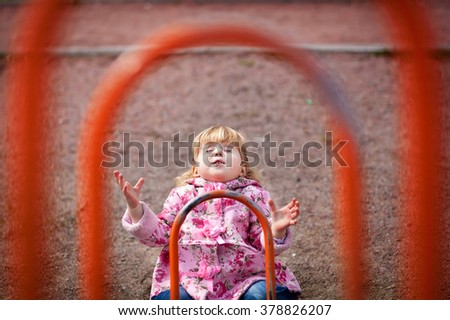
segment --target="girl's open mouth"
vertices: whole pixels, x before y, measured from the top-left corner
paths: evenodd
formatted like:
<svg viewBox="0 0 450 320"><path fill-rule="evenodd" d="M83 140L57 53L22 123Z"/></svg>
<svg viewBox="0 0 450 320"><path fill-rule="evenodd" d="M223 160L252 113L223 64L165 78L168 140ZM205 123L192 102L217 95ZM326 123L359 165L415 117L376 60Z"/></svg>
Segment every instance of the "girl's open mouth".
<svg viewBox="0 0 450 320"><path fill-rule="evenodd" d="M216 160L211 163L216 166L220 165L224 165L225 163L226 162L220 159L218 159Z"/></svg>

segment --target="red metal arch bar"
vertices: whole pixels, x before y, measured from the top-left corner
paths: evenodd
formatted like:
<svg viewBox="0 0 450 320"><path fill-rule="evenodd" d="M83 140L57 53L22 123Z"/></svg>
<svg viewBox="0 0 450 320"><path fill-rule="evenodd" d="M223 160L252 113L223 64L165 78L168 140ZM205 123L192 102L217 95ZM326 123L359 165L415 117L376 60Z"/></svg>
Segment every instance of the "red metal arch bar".
<svg viewBox="0 0 450 320"><path fill-rule="evenodd" d="M401 184L409 190L404 194L405 212L402 218L400 231L403 241L401 266L403 273L402 285L403 299L437 299L444 298L445 282L445 274L449 272L449 268L444 266L445 252L444 207L439 201L443 190L439 180L444 173L439 162L445 149L442 132L444 120L439 111L443 108L440 98L441 81L432 52L436 46L431 24L427 19L427 7L420 6L413 1L403 0L378 0L385 12L392 30L396 31L394 41L400 53L398 57L400 64L399 74L402 80L402 95L403 105L399 112L399 127L405 129L407 135L406 144L403 148L402 161L405 165L404 176Z"/></svg>
<svg viewBox="0 0 450 320"><path fill-rule="evenodd" d="M144 73L148 68L176 50L203 45L226 45L235 44L270 48L291 63L296 70L303 73L317 86L322 90L328 102L327 106L338 123L335 129L337 139L349 141L343 154L349 166L336 168L336 196L338 225L346 230L340 233L343 252L345 298L362 298L364 277L363 239L362 235L363 225L361 218L361 195L362 189L355 135L356 129L347 103L330 79L317 65L309 54L302 50L288 46L286 41L280 40L275 36L246 26L226 25L190 25L172 26L142 40L138 45L152 48L147 50L127 52L118 58L109 69L95 92L82 129L80 139L83 143L79 150L78 185L80 232L79 248L81 252L81 264L83 279L83 287L86 291L85 297L92 298L105 297L102 292L105 255L108 247L104 234L106 226L105 207L103 196L104 185L101 165L102 159L101 148L114 124L115 115L123 106L122 101L126 92Z"/></svg>
<svg viewBox="0 0 450 320"><path fill-rule="evenodd" d="M216 190L198 196L187 203L179 213L173 223L170 235L169 246L170 276L170 295L172 300L179 300L179 292L177 289L179 286L179 261L178 238L180 229L189 212L198 205L208 200L216 198L230 198L240 202L249 208L257 217L263 229L265 242L266 276L266 296L267 300L276 300L276 287L274 249L273 238L270 225L266 217L259 206L251 200L239 193L227 190Z"/></svg>
<svg viewBox="0 0 450 320"><path fill-rule="evenodd" d="M52 137L52 128L45 123L51 112L47 105L50 95L47 91L49 70L48 61L52 56L49 50L55 41L58 28L53 27L60 22L65 12L65 4L58 0L40 0L25 5L19 14L17 35L11 46L12 52L7 81L5 118L7 131L4 138L6 185L6 206L3 212L8 229L12 234L9 251L13 265L9 274L11 282L11 299L38 299L46 296L46 288L51 281L52 275L46 268L50 260L48 247L51 236L48 230L44 230L45 220L49 220L50 195L48 191L51 187L50 173L46 171L54 160L49 157L46 149Z"/></svg>

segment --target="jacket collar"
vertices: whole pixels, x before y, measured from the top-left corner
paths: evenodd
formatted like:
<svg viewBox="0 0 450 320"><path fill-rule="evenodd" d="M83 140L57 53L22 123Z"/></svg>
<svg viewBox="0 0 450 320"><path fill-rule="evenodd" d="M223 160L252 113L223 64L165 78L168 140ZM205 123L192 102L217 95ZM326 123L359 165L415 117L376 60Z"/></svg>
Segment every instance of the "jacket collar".
<svg viewBox="0 0 450 320"><path fill-rule="evenodd" d="M240 177L226 182L216 182L208 181L202 178L193 178L186 180L186 184L191 185L195 187L202 187L209 190L224 190L222 189L233 190L240 189L251 185L261 187L260 183L257 181Z"/></svg>

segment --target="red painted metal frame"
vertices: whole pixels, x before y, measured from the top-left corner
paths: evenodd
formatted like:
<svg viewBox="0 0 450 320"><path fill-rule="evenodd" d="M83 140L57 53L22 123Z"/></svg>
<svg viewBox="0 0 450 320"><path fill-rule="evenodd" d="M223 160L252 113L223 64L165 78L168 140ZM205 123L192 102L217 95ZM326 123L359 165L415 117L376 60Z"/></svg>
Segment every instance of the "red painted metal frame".
<svg viewBox="0 0 450 320"><path fill-rule="evenodd" d="M86 241L81 237L79 248L91 258L81 260L86 281L83 287L90 290L95 287L92 283L104 270L99 264L98 252L105 252L107 248L103 235L106 219L103 215L105 206L102 193L104 188L102 179L103 173L100 164L102 160L101 148L114 124L115 114L122 106L121 102L126 92L144 73L147 69L175 50L208 44L223 45L235 44L270 48L291 63L296 70L304 74L321 89L328 102L327 106L339 125L335 129L336 139L350 141L346 146L345 157L348 167L336 167L336 184L337 222L345 230L340 233L343 252L344 279L347 298L362 298L364 278L363 267L365 263L363 256L363 223L361 217L361 200L362 186L359 168L359 162L356 148L357 142L355 137L356 127L353 122L348 104L327 75L318 68L311 56L304 51L290 47L282 40L273 35L243 26L229 25L212 25L207 27L196 25L183 25L168 28L144 39L138 45L152 48L148 50L128 52L119 57L109 70L95 93L82 128L80 140L84 144L79 150L79 200L82 204L79 211L81 216L91 221L80 224L80 232L91 239Z"/></svg>
<svg viewBox="0 0 450 320"><path fill-rule="evenodd" d="M304 51L290 47L273 35L243 26L229 25L212 25L207 27L199 25L182 25L169 27L145 39L137 45L152 48L148 50L127 52L117 59L111 67L96 90L81 131L80 141L84 143L79 150L78 191L81 236L79 247L82 252L81 263L84 282L83 287L90 292L87 297L100 297L93 292L98 292L103 285L99 282L105 269L101 264L105 259L103 255L108 247L104 237L105 224L104 209L106 205L103 198L104 183L102 177L104 172L100 166L103 159L102 146L114 124L116 112L120 110L125 93L144 73L148 68L176 50L186 48L211 44L218 45L235 44L271 48L309 78L314 84L321 88L329 103L326 104L339 124L335 130L337 139L350 141L346 147L345 159L349 166L336 168L336 201L339 205L337 211L338 225L345 227L346 232L340 232L343 251L344 278L347 298L363 298L364 273L362 268L365 264L363 256L363 224L361 218L361 198L362 186L359 168L359 162L356 149L355 127L348 104L327 75L318 68L311 56Z"/></svg>
<svg viewBox="0 0 450 320"><path fill-rule="evenodd" d="M263 229L265 242L266 276L266 296L267 300L276 300L276 282L274 265L275 261L273 238L270 225L266 217L259 206L249 199L241 194L227 190L215 190L201 195L191 200L185 205L177 216L173 223L170 236L169 245L170 275L170 295L172 300L179 300L179 291L175 289L179 287L178 239L181 227L189 212L198 205L208 200L216 198L230 198L240 202L247 206L257 217Z"/></svg>
<svg viewBox="0 0 450 320"><path fill-rule="evenodd" d="M57 0L40 0L31 5L25 6L18 16L20 22L15 39L11 46L11 51L16 53L11 58L6 86L6 129L4 143L5 156L6 200L6 209L2 210L12 236L10 245L11 259L13 263L9 277L12 281L12 289L10 296L14 299L37 299L45 295L45 289L53 276L45 267L51 259L48 248L51 236L44 231L44 222L52 217L49 211L50 202L51 174L46 171L53 159L48 156L47 147L52 138L52 128L44 124L52 112L47 105L51 95L47 91L49 70L48 62L52 56L48 50L54 42L57 31L53 26L59 22L64 13L64 4Z"/></svg>
<svg viewBox="0 0 450 320"><path fill-rule="evenodd" d="M337 224L342 231L340 240L343 248L345 298L362 298L364 281L363 224L361 220L361 197L362 193L355 136L356 130L343 97L333 92L336 88L306 53L289 47L276 37L250 28L231 25L217 26L187 26L171 27L143 40L141 45L153 45L152 50L124 54L114 64L95 92L80 138L84 145L79 150L78 191L79 243L83 297L91 299L105 298L105 278L108 243L105 236L106 222L103 194L105 183L100 165L102 159L101 147L114 123L114 115L120 108L126 92L151 65L178 49L211 44L225 45L234 44L272 48L322 89L329 103L331 112L339 122L337 139L352 141L343 149L349 168L337 168L335 179ZM20 21L18 40L13 48L27 52L27 60L14 56L10 68L12 76L8 84L6 122L15 124L9 128L7 146L12 150L6 154L8 196L5 207L14 214L14 219L6 219L11 229L18 230L18 226L9 220L20 221L22 234L12 238L13 270L13 297L20 299L42 297L39 289L45 285L45 270L39 276L34 272L35 266L45 264L44 242L37 235L50 232L44 229L45 201L50 197L40 183L45 180L46 172L32 161L35 154L45 153L39 141L51 138L50 127L46 132L44 122L49 112L41 100L45 95L44 85L48 71L45 62L49 55L46 49L51 45L54 33L58 29L64 1L52 0L41 0L24 9L27 17ZM442 170L435 162L442 151L442 139L439 132L443 120L439 117L439 78L430 56L432 34L425 19L425 12L413 2L406 0L378 0L393 18L391 22L400 35L398 42L402 44L402 66L409 66L411 73L403 93L409 98L407 108L410 116L402 123L410 134L407 148L411 155L405 159L406 171L416 173L407 175L405 183L416 200L408 205L405 226L404 232L407 242L404 264L413 266L406 275L405 284L409 297L425 299L440 297L439 289L443 281L442 236L439 221L443 214L440 210L438 180ZM422 155L424 150L433 155L431 159ZM31 195L26 201L17 201L24 195ZM27 183L16 183L22 179Z"/></svg>
<svg viewBox="0 0 450 320"><path fill-rule="evenodd" d="M399 60L403 103L399 116L399 127L405 129L407 135L406 144L402 149L405 176L400 184L407 189L404 193L405 212L400 230L404 245L402 249L402 265L403 275L401 291L407 294L401 298L410 299L442 299L442 290L444 289L446 268L443 264L445 255L445 232L443 225L444 209L439 199L443 191L439 180L444 173L439 162L445 149L442 132L444 119L441 114L442 103L440 97L441 81L433 54L435 42L430 22L426 20L428 8L420 6L409 0L380 0L379 3L386 12L391 29L397 31L394 43L400 51Z"/></svg>

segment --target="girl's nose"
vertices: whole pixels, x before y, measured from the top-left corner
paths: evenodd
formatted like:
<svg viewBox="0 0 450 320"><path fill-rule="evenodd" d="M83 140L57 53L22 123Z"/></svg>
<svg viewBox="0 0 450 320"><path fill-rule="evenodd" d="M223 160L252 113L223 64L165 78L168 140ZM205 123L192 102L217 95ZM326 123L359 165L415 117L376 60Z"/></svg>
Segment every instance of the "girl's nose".
<svg viewBox="0 0 450 320"><path fill-rule="evenodd" d="M214 156L221 156L223 155L223 151L221 147L217 146L216 146L213 153Z"/></svg>

